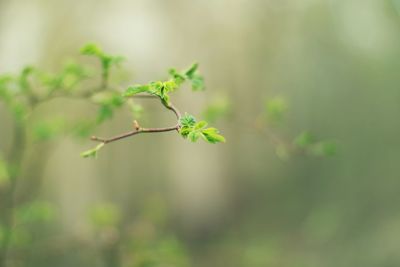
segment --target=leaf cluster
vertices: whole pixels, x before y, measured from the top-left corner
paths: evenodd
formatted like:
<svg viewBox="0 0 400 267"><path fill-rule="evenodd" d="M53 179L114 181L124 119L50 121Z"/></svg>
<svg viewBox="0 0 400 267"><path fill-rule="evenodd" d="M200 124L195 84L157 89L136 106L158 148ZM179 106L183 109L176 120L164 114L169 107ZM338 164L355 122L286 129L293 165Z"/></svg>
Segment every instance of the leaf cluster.
<svg viewBox="0 0 400 267"><path fill-rule="evenodd" d="M170 69L169 72L171 78L166 81L157 81L142 85L138 84L130 87L124 92L123 97L131 97L137 94L142 93L147 93L159 97L163 103L163 104L168 106L170 102L170 98L169 93L174 91L180 87L185 81L190 81L193 91L204 90L204 79L198 72L198 64L194 63L190 68L183 72L179 72L175 69Z"/></svg>
<svg viewBox="0 0 400 267"><path fill-rule="evenodd" d="M200 91L205 89L204 79L202 75L199 74L198 69L198 63L195 63L186 70L179 73L176 69L172 68L169 70L169 74L170 74L177 84L180 84L187 80L191 83L192 90L195 91Z"/></svg>
<svg viewBox="0 0 400 267"><path fill-rule="evenodd" d="M94 76L93 71L85 65L71 61L65 63L59 72L48 72L32 66L25 67L16 75L0 75L0 99L13 114L16 122L24 123L33 141L46 141L62 134L70 132L79 136L86 135L98 125L111 118L116 110L126 104L130 110L135 116L143 111L141 107L132 101L131 97L140 94L148 94L159 98L164 106L171 110L170 94L182 86L185 82L189 83L193 91L204 90L204 77L199 73L197 62L181 72L173 68L168 71L170 77L165 80L149 82L148 84L130 86L122 93L108 85L108 81L111 68L120 64L124 59L120 56L110 55L102 50L98 45L91 43L81 47L81 54L97 58L101 64L101 82L99 86L85 91L77 89L83 89L85 81ZM28 121L27 119L38 104L52 99L55 97L67 97L83 99L98 106L97 116L93 119L86 119L75 124L67 123L67 120L58 118L43 121ZM192 141L197 141L200 137L210 143L224 142L225 140L216 128L207 127L207 123L202 121L191 124L185 124L186 116L177 122L181 135ZM103 144L81 154L84 157L96 157Z"/></svg>
<svg viewBox="0 0 400 267"><path fill-rule="evenodd" d="M303 152L309 155L318 156L331 156L335 154L337 149L337 146L335 142L327 140L317 140L314 135L307 131L301 133L292 140L285 140L278 135L274 133L274 129L269 129L277 144L275 150L278 157L282 159L288 159L290 156L290 152ZM277 96L267 100L265 104L265 117L267 122L272 126L277 126L282 123L289 109L286 99L281 96Z"/></svg>
<svg viewBox="0 0 400 267"><path fill-rule="evenodd" d="M81 48L81 54L89 56L93 56L97 58L100 61L102 69L102 82L104 87L107 87L108 85L109 74L111 67L115 66L119 67L121 63L125 60L124 57L120 56L116 56L105 53L102 48L97 45L93 43L90 43L85 45L85 46Z"/></svg>
<svg viewBox="0 0 400 267"><path fill-rule="evenodd" d="M180 124L181 126L179 131L181 135L185 138L189 139L190 141L195 142L200 138L204 140L209 143L215 144L221 142L225 142L225 138L221 135L219 133L218 129L214 128L207 128L208 123L205 121L201 121L197 122L193 116L189 114L185 114L180 120Z"/></svg>
<svg viewBox="0 0 400 267"><path fill-rule="evenodd" d="M337 150L337 145L334 141L324 140L317 140L317 139L314 135L307 131L305 131L297 136L294 140L293 142L295 146L303 150L307 153L316 156L332 156L336 154Z"/></svg>
<svg viewBox="0 0 400 267"><path fill-rule="evenodd" d="M266 101L265 109L268 121L275 124L282 122L288 110L288 104L286 100L286 99L281 96L276 96Z"/></svg>

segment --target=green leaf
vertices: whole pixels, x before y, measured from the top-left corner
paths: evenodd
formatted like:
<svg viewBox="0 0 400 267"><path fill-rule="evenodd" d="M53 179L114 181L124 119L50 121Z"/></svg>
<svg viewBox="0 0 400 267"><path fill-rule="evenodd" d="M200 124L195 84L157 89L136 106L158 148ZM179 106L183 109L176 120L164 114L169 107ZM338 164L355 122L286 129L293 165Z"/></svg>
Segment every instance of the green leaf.
<svg viewBox="0 0 400 267"><path fill-rule="evenodd" d="M198 64L196 63L194 63L185 73L186 78L191 81L192 89L193 90L195 91L204 90L205 87L204 82L204 78L200 75L197 72L198 68Z"/></svg>
<svg viewBox="0 0 400 267"><path fill-rule="evenodd" d="M12 77L7 75L3 75L5 76L0 76L0 101L1 99L4 103L9 104L12 102L13 98L13 96L11 92L9 87L11 82L12 82Z"/></svg>
<svg viewBox="0 0 400 267"><path fill-rule="evenodd" d="M226 142L225 138L221 135L220 135L218 130L215 128L209 128L202 130L203 138L208 142L213 144L221 142Z"/></svg>
<svg viewBox="0 0 400 267"><path fill-rule="evenodd" d="M94 56L95 56L100 60L102 68L102 87L107 86L109 78L110 70L111 66L119 66L120 64L124 59L123 57L119 56L114 56L104 53L102 49L98 46L94 44L87 44L81 49L81 53L85 55Z"/></svg>
<svg viewBox="0 0 400 267"><path fill-rule="evenodd" d="M217 120L226 116L230 114L231 108L229 101L226 97L219 97L214 100L211 104L209 104L203 112L203 116L207 121L212 123L217 121Z"/></svg>
<svg viewBox="0 0 400 267"><path fill-rule="evenodd" d="M121 56L113 56L112 58L111 56L110 65L114 65L118 67L119 67L121 63L125 61L125 58Z"/></svg>
<svg viewBox="0 0 400 267"><path fill-rule="evenodd" d="M190 79L192 79L198 68L198 63L194 63L185 73L186 76Z"/></svg>
<svg viewBox="0 0 400 267"><path fill-rule="evenodd" d="M193 127L195 125L196 121L196 119L191 115L187 113L185 113L185 115L180 119L180 123L182 127Z"/></svg>
<svg viewBox="0 0 400 267"><path fill-rule="evenodd" d="M107 104L102 104L104 105L101 105L98 111L97 120L98 123L100 123L108 119L112 118L113 114L113 110L112 106Z"/></svg>
<svg viewBox="0 0 400 267"><path fill-rule="evenodd" d="M86 138L94 129L96 125L97 124L93 121L87 120L83 120L75 123L70 126L72 134L76 136L77 137L82 137Z"/></svg>
<svg viewBox="0 0 400 267"><path fill-rule="evenodd" d="M335 142L331 141L321 141L317 143L310 149L312 154L316 156L332 156L336 154L337 152L337 145Z"/></svg>
<svg viewBox="0 0 400 267"><path fill-rule="evenodd" d="M186 138L187 137L189 133L193 131L191 128L183 127L181 128L180 129L180 133L182 136Z"/></svg>
<svg viewBox="0 0 400 267"><path fill-rule="evenodd" d="M194 77L190 79L192 84L192 89L195 91L200 91L205 89L204 78L202 76L194 75L196 76L192 76Z"/></svg>
<svg viewBox="0 0 400 267"><path fill-rule="evenodd" d="M288 105L286 101L283 97L278 96L271 99L266 102L266 113L269 120L276 123L281 121L284 117L288 110Z"/></svg>
<svg viewBox="0 0 400 267"><path fill-rule="evenodd" d="M103 56L103 52L101 48L97 45L93 43L89 43L82 47L80 51L82 55L93 55L101 57Z"/></svg>
<svg viewBox="0 0 400 267"><path fill-rule="evenodd" d="M295 138L294 143L296 145L300 147L301 148L305 148L315 143L315 137L310 133L306 131L306 132L301 133L300 135Z"/></svg>
<svg viewBox="0 0 400 267"><path fill-rule="evenodd" d="M65 122L64 120L60 118L56 118L48 121L43 121L36 124L33 129L33 137L35 141L46 141L51 139L64 132L65 128Z"/></svg>
<svg viewBox="0 0 400 267"><path fill-rule="evenodd" d="M84 80L90 77L90 72L88 68L80 64L73 62L75 61L70 61L66 63L65 62L64 67L62 73L60 74L60 78L61 82L60 83L62 88L69 89L71 89L75 87Z"/></svg>
<svg viewBox="0 0 400 267"><path fill-rule="evenodd" d="M18 208L16 212L16 218L18 222L22 224L29 223L44 223L54 221L56 213L55 207L51 203L42 201L36 201L34 202L28 203Z"/></svg>
<svg viewBox="0 0 400 267"><path fill-rule="evenodd" d="M175 82L178 86L182 84L186 79L184 75L180 73L175 69L174 70L173 68L169 70L169 74L171 75Z"/></svg>
<svg viewBox="0 0 400 267"><path fill-rule="evenodd" d="M195 131L191 131L193 132L189 132L188 137L188 138L191 142L195 142L200 138L201 134L201 132Z"/></svg>
<svg viewBox="0 0 400 267"><path fill-rule="evenodd" d="M205 121L201 121L197 123L194 125L194 130L199 130L207 126L208 123Z"/></svg>
<svg viewBox="0 0 400 267"><path fill-rule="evenodd" d="M117 206L113 204L109 203L102 203L92 208L89 213L89 218L92 224L97 227L105 227L116 226L121 220L121 213Z"/></svg>
<svg viewBox="0 0 400 267"><path fill-rule="evenodd" d="M165 88L165 93L171 92L178 88L178 86L174 80L171 80L167 81L163 83L163 87Z"/></svg>
<svg viewBox="0 0 400 267"><path fill-rule="evenodd" d="M214 144L220 142L225 142L225 138L219 134L219 131L215 128L204 128L207 126L207 122L205 121L196 122L196 119L191 115L186 113L180 120L180 133L184 138L188 138L190 141L195 142L201 137L206 141Z"/></svg>
<svg viewBox="0 0 400 267"><path fill-rule="evenodd" d="M144 112L144 110L143 106L132 101L128 101L127 103L128 103L133 119L134 118L138 119L142 117Z"/></svg>
<svg viewBox="0 0 400 267"><path fill-rule="evenodd" d="M123 97L129 97L135 95L139 93L148 92L150 91L150 86L148 85L133 85L135 86L128 87L124 93L123 92Z"/></svg>
<svg viewBox="0 0 400 267"><path fill-rule="evenodd" d="M108 103L114 107L120 107L124 104L125 100L123 97L118 94L113 94L110 98Z"/></svg>
<svg viewBox="0 0 400 267"><path fill-rule="evenodd" d="M114 110L120 107L125 103L126 99L119 94L121 93L118 93L110 91L104 91L94 95L91 99L92 101L100 105L98 112L97 120L98 124L112 117L114 113Z"/></svg>
<svg viewBox="0 0 400 267"><path fill-rule="evenodd" d="M11 111L15 119L19 122L21 122L25 120L28 114L28 112L27 108L24 104L17 102L13 102L11 106Z"/></svg>
<svg viewBox="0 0 400 267"><path fill-rule="evenodd" d="M6 85L12 81L13 81L13 77L11 75L3 74L4 75L0 75L0 87L4 86L5 85Z"/></svg>
<svg viewBox="0 0 400 267"><path fill-rule="evenodd" d="M29 81L29 76L35 71L34 67L30 66L26 66L28 67L23 68L19 77L19 86L21 91L27 93L28 93L31 91L31 87Z"/></svg>
<svg viewBox="0 0 400 267"><path fill-rule="evenodd" d="M81 157L86 158L97 158L98 153L101 148L106 144L103 143L101 143L94 148L81 153Z"/></svg>

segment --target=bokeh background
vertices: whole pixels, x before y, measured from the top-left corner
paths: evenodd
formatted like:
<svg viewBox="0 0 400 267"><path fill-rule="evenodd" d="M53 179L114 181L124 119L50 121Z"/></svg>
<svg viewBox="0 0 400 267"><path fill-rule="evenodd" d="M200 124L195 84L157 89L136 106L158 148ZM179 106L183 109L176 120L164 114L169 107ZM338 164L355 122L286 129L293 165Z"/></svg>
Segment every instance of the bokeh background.
<svg viewBox="0 0 400 267"><path fill-rule="evenodd" d="M108 52L126 56L121 88L129 84L164 78L169 67L184 68L194 61L200 62L200 69L206 79L207 91L199 93L182 90L174 94L174 101L179 108L201 117L203 109L217 98L225 98L231 108L230 113L214 123L228 139L226 144L211 145L187 142L175 134L142 135L107 146L96 160L81 159L78 153L94 145L87 139L76 139L67 135L44 143L31 145L25 154L23 176L18 183L18 198L27 203L35 203L22 212L24 216L46 218L15 231L15 248L10 252L9 266L83 266L202 266L261 267L400 266L400 165L399 156L400 74L400 1L394 0L202 0L88 0L84 1L58 0L0 0L0 73L14 73L29 63L48 70L57 70L62 62L71 57L83 60L78 51L86 42L96 42ZM306 129L320 138L335 140L339 147L334 157L318 157L311 155L280 157L271 138L252 126L265 111L266 100L277 96L285 100L288 108L283 122L274 133L288 141ZM79 117L92 116L94 108L82 101L59 99L42 106L33 117L46 118L53 115ZM143 120L148 126L173 124L173 117L156 104L144 101L145 116ZM130 114L119 112L95 132L101 136L110 136L130 128ZM10 116L0 104L0 150L6 155L13 138Z"/></svg>

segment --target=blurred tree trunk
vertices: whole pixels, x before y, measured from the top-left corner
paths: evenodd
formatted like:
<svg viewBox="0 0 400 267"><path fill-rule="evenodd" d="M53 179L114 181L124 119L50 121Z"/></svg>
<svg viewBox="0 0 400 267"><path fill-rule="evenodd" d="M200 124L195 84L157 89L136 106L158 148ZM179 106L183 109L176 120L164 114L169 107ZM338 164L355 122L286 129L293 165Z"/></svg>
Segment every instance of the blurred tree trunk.
<svg viewBox="0 0 400 267"><path fill-rule="evenodd" d="M16 121L14 128L14 139L8 160L9 179L10 183L5 190L2 195L2 200L0 204L0 210L2 215L0 218L0 222L3 228L3 236L0 248L0 267L5 267L7 264L8 252L10 245L12 241L12 237L14 222L15 200L15 194L19 177L21 172L21 167L24 154L26 147L26 130L24 126Z"/></svg>

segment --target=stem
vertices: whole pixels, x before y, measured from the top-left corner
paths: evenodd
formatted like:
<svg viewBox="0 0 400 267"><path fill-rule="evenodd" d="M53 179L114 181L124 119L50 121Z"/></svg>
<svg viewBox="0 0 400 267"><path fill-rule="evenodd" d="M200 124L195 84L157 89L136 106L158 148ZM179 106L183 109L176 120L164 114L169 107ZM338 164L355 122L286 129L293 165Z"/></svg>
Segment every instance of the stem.
<svg viewBox="0 0 400 267"><path fill-rule="evenodd" d="M181 113L180 112L173 104L169 103L168 104L162 101L162 103L165 107L173 112L176 116L177 120L177 124L174 126L162 128L141 128L135 120L135 129L131 131L118 135L108 138L102 138L94 136L90 137L92 141L97 141L106 144L123 139L139 134L146 133L156 133L174 131L179 131L179 130L181 126L180 125ZM142 95L140 96L144 96L146 95Z"/></svg>
<svg viewBox="0 0 400 267"><path fill-rule="evenodd" d="M5 267L7 263L8 253L10 246L12 238L12 231L14 222L15 204L14 200L17 186L17 182L26 145L26 131L25 127L18 122L16 122L14 128L14 140L11 148L11 152L9 161L10 169L10 185L4 197L4 207L3 205L4 212L1 219L4 229L4 236L0 248L0 267Z"/></svg>
<svg viewBox="0 0 400 267"><path fill-rule="evenodd" d="M136 129L119 135L106 139L94 136L91 137L91 140L101 142L105 144L120 140L131 136L143 133L152 133L167 132L172 131L179 130L180 125L175 125L177 126L162 128L139 128L137 131Z"/></svg>
<svg viewBox="0 0 400 267"><path fill-rule="evenodd" d="M108 61L104 61L104 58L102 61L102 68L101 83L99 88L104 89L106 89L108 87L109 73L110 66Z"/></svg>

